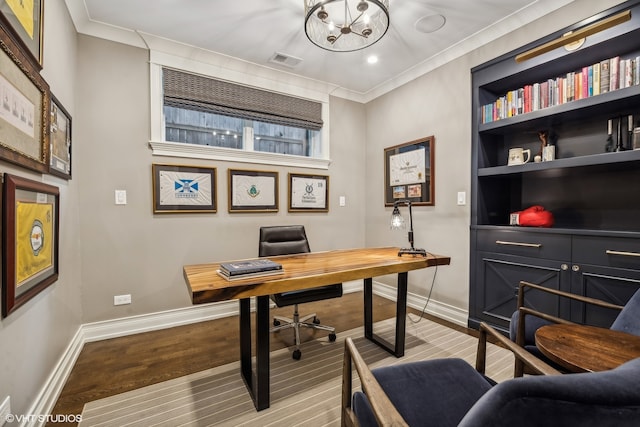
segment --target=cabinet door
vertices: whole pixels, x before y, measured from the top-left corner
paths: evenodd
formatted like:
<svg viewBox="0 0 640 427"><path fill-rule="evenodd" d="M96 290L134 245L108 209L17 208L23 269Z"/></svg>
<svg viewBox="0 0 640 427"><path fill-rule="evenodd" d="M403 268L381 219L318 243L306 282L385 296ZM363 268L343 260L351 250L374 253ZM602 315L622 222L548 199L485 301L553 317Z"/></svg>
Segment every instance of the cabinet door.
<svg viewBox="0 0 640 427"><path fill-rule="evenodd" d="M502 254L479 252L477 257L476 274L475 306L472 311L478 321L484 321L494 326L504 330L508 329L511 316L517 308L517 297L519 281L524 280L554 289L563 290L568 290L570 285L570 271L568 267L569 263L560 261L520 257ZM565 317L569 317L569 303L561 300L557 297L534 290L529 290L525 297L527 306L553 315Z"/></svg>
<svg viewBox="0 0 640 427"><path fill-rule="evenodd" d="M620 305L624 305L640 286L640 270L634 270L598 266L587 264L573 264L571 291L575 293ZM587 304L572 302L571 309L571 320L575 322L608 328L615 319L619 312L615 310L606 309Z"/></svg>

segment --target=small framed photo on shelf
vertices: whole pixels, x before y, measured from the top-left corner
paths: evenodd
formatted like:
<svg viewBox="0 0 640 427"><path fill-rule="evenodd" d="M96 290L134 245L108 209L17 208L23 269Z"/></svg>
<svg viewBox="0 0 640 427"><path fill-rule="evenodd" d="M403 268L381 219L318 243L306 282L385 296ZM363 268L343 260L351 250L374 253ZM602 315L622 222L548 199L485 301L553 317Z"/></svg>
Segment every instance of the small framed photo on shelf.
<svg viewBox="0 0 640 427"><path fill-rule="evenodd" d="M231 213L254 212L278 212L278 172L246 170L228 169L228 211Z"/></svg>
<svg viewBox="0 0 640 427"><path fill-rule="evenodd" d="M329 177L324 175L301 174L293 173L288 173L289 181L288 185L289 191L289 199L288 212L328 212L329 208L328 198L329 194Z"/></svg>
<svg viewBox="0 0 640 427"><path fill-rule="evenodd" d="M153 213L217 213L216 168L211 167L156 164L152 164L153 190Z"/></svg>
<svg viewBox="0 0 640 427"><path fill-rule="evenodd" d="M46 173L49 169L49 87L38 71L27 58L1 24L0 26L0 159L4 160L41 173Z"/></svg>
<svg viewBox="0 0 640 427"><path fill-rule="evenodd" d="M71 179L71 139L72 135L71 120L71 116L52 93L50 107L51 112L50 123L50 156L49 173L67 179Z"/></svg>
<svg viewBox="0 0 640 427"><path fill-rule="evenodd" d="M3 258L2 317L7 316L58 279L59 194L59 189L51 185L4 173L3 198Z"/></svg>
<svg viewBox="0 0 640 427"><path fill-rule="evenodd" d="M385 206L393 206L394 202L401 199L410 199L413 205L434 205L435 173L434 165L435 155L435 136L424 138L384 149L385 202Z"/></svg>
<svg viewBox="0 0 640 427"><path fill-rule="evenodd" d="M3 25L8 26L17 37L19 41L22 45L20 50L25 50L33 63L40 69L42 68L43 48L43 32L44 0L0 0L0 21Z"/></svg>

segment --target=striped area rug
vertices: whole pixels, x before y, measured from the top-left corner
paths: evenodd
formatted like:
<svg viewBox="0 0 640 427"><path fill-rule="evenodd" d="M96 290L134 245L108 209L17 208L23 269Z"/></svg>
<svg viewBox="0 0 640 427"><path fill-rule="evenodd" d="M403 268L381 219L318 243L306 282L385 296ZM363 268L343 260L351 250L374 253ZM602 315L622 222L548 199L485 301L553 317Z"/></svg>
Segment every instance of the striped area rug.
<svg viewBox="0 0 640 427"><path fill-rule="evenodd" d="M106 426L234 426L306 426L340 426L341 384L344 339L351 336L370 368L435 358L459 357L474 365L478 339L426 319L415 322L418 316L408 315L405 356L398 359L364 338L362 327L338 334L338 339L332 343L324 338L303 343L301 361L292 360L290 348L271 352L271 407L260 412L256 411L239 373L239 361L106 398L87 403L83 409L81 427ZM511 378L513 373L513 355L505 349L489 344L487 359L487 375L497 381ZM392 342L395 331L395 319L388 319L374 324L374 333ZM353 386L360 386L356 374Z"/></svg>

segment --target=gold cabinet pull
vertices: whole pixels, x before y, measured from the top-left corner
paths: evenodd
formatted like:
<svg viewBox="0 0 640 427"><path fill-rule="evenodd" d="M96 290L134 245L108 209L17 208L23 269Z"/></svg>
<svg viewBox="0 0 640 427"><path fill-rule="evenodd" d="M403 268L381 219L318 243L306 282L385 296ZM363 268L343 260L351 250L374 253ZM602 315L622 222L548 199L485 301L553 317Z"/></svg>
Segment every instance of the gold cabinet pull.
<svg viewBox="0 0 640 427"><path fill-rule="evenodd" d="M640 253L635 252L621 251L609 250L605 250L606 254L611 255L629 256L634 257L640 257Z"/></svg>
<svg viewBox="0 0 640 427"><path fill-rule="evenodd" d="M542 244L536 243L511 242L507 241L496 240L496 244L501 245L519 246L524 247L529 247L538 248L542 247Z"/></svg>

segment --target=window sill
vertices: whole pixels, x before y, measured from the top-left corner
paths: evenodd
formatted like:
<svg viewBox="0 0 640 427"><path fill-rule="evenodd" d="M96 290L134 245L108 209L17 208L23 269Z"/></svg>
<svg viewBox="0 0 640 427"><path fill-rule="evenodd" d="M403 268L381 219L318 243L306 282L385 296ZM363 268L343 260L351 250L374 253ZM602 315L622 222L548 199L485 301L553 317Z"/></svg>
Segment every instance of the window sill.
<svg viewBox="0 0 640 427"><path fill-rule="evenodd" d="M149 144L152 150L153 156L164 156L190 158L249 163L283 166L312 168L317 169L328 169L331 159L319 159L300 156L263 152L247 151L215 147L192 144L178 143L159 141L150 141Z"/></svg>

